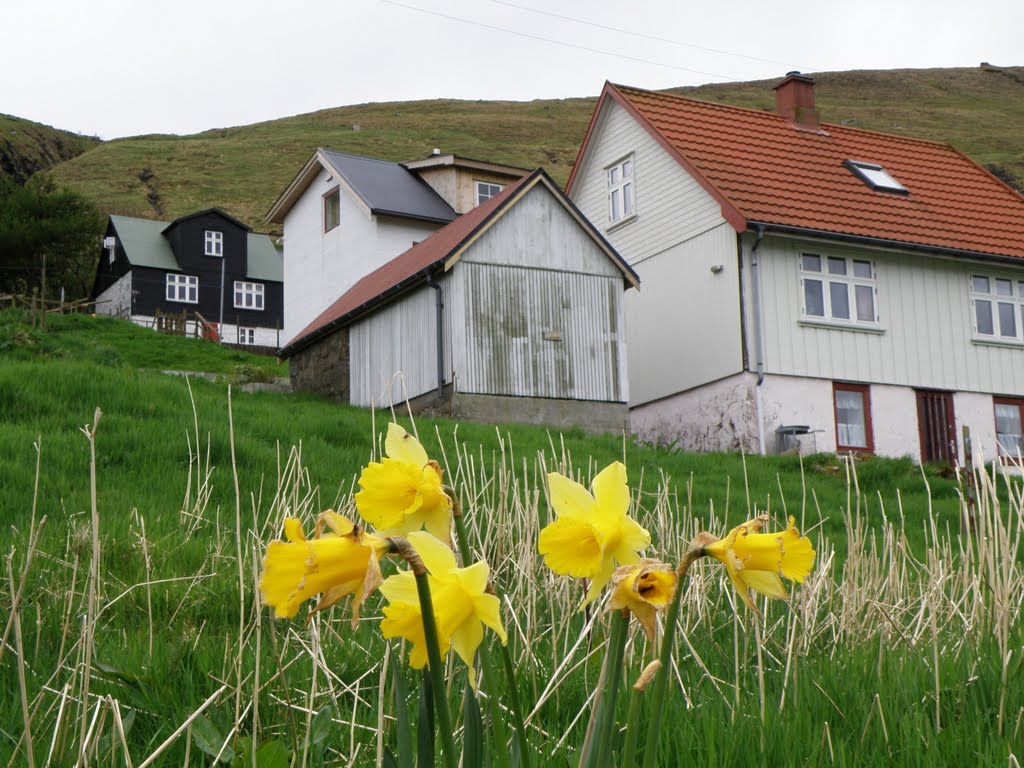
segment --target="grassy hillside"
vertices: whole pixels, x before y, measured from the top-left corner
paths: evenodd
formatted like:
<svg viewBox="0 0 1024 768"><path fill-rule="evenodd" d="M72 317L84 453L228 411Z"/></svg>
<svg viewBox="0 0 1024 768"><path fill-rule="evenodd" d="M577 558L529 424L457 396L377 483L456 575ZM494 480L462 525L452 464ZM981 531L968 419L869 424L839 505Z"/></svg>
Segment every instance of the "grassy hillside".
<svg viewBox="0 0 1024 768"><path fill-rule="evenodd" d="M105 143L49 171L56 179L93 198L103 211L168 219L208 206L219 206L256 228L265 228L262 217L317 145L394 160L408 160L428 155L433 149L527 167L545 166L558 182L566 181L595 103L593 98L524 102L455 101L442 100L354 105L247 126L205 132L191 136L142 136ZM817 76L817 102L823 120L950 142L979 162L990 166L1019 187L1024 186L1024 67L975 68L824 73ZM773 108L772 80L677 89L686 95L756 108ZM600 89L600 73L595 73L594 92Z"/></svg>
<svg viewBox="0 0 1024 768"><path fill-rule="evenodd" d="M99 139L83 136L9 115L0 114L0 175L7 175L22 183L35 173L46 169L77 156L99 144Z"/></svg>

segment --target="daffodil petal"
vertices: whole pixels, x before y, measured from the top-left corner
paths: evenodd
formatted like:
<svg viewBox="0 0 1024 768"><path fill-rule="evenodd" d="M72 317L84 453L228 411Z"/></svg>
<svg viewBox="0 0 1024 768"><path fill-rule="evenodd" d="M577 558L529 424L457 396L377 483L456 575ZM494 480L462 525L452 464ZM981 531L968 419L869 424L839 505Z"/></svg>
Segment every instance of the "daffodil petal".
<svg viewBox="0 0 1024 768"><path fill-rule="evenodd" d="M558 473L548 473L548 486L552 507L560 518L585 518L590 515L595 503L594 498L582 485Z"/></svg>
<svg viewBox="0 0 1024 768"><path fill-rule="evenodd" d="M419 555L427 569L431 574L440 579L446 579L448 572L457 567L454 554L450 547L429 533L422 531L416 531L408 534L407 539Z"/></svg>
<svg viewBox="0 0 1024 768"><path fill-rule="evenodd" d="M599 473L592 482L593 494L600 507L620 515L629 510L630 502L630 494L627 482L626 467L620 462L615 461Z"/></svg>
<svg viewBox="0 0 1024 768"><path fill-rule="evenodd" d="M305 541L305 535L303 531L301 522L298 518L285 518L284 525L284 530L285 538L291 542L301 542Z"/></svg>
<svg viewBox="0 0 1024 768"><path fill-rule="evenodd" d="M386 458L380 463L371 462L363 470L358 481L362 489L355 495L354 500L361 517L379 530L391 529L400 524L406 516L416 511L424 503L419 491L422 475L421 468L409 463Z"/></svg>
<svg viewBox="0 0 1024 768"><path fill-rule="evenodd" d="M605 558L602 562L599 570L593 577L589 589L585 598L581 605L581 609L596 598L608 583L615 568L614 564L610 558Z"/></svg>
<svg viewBox="0 0 1024 768"><path fill-rule="evenodd" d="M418 599L418 592L415 580L415 576L412 571L406 570L388 577L380 586L380 591L389 602L401 602L416 603Z"/></svg>
<svg viewBox="0 0 1024 768"><path fill-rule="evenodd" d="M788 599L788 594L777 573L766 571L758 571L743 569L736 574L740 581L757 592L771 598L778 599Z"/></svg>
<svg viewBox="0 0 1024 768"><path fill-rule="evenodd" d="M428 456L425 450L416 438L399 425L390 422L385 440L385 452L389 458L409 463L421 468L428 462Z"/></svg>
<svg viewBox="0 0 1024 768"><path fill-rule="evenodd" d="M503 645L507 645L507 635L503 625L500 613L500 602L496 595L488 594L484 594L475 598L475 612L480 621L491 629L497 634Z"/></svg>
<svg viewBox="0 0 1024 768"><path fill-rule="evenodd" d="M451 637L451 644L455 651L468 667L470 685L474 688L476 687L476 679L474 667L474 660L475 654L483 638L483 627L479 620L471 620L462 623L454 632Z"/></svg>

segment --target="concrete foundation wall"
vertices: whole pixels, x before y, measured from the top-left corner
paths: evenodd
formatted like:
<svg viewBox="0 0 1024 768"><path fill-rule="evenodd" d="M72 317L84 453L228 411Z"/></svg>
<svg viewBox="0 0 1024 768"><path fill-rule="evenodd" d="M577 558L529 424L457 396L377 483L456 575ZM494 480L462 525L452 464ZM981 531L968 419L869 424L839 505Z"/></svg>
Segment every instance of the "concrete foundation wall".
<svg viewBox="0 0 1024 768"><path fill-rule="evenodd" d="M457 393L452 397L451 388L447 387L442 398L433 392L411 400L409 404L415 414L495 424L518 423L546 426L561 430L579 428L592 434L609 433L620 434L629 430L629 412L625 403L617 403L526 397L501 396Z"/></svg>
<svg viewBox="0 0 1024 768"><path fill-rule="evenodd" d="M336 401L348 403L350 399L349 340L347 329L341 329L298 352L289 359L290 380L293 391L315 393Z"/></svg>
<svg viewBox="0 0 1024 768"><path fill-rule="evenodd" d="M748 372L725 378L697 388L633 408L630 415L631 429L640 441L663 445L673 445L685 451L714 452L744 450L751 452L758 451L755 401L756 377Z"/></svg>

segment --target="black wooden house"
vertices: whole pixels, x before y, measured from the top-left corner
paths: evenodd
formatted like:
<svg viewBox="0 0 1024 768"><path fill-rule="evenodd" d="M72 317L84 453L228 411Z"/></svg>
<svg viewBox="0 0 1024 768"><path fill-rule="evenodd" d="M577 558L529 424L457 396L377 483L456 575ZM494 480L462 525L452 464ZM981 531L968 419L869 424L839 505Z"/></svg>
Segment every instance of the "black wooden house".
<svg viewBox="0 0 1024 768"><path fill-rule="evenodd" d="M176 219L171 223L110 215L93 290L97 313L127 317L140 324L153 325L159 316L186 315L191 329L202 325L202 320L219 329L225 342L278 348L283 314L283 277L282 256L268 236L253 233L249 227L219 209L208 209Z"/></svg>

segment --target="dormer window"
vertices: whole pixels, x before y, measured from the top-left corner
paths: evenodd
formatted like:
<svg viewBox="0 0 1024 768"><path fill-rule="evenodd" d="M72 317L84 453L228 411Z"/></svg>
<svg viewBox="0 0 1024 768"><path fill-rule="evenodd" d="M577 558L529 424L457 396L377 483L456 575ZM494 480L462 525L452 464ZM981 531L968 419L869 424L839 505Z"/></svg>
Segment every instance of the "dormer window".
<svg viewBox="0 0 1024 768"><path fill-rule="evenodd" d="M908 190L885 170L881 165L853 160L847 160L845 164L855 175L863 181L873 190L903 194L909 194Z"/></svg>
<svg viewBox="0 0 1024 768"><path fill-rule="evenodd" d="M634 216L633 158L630 156L607 168L608 200L608 209L609 221L613 224Z"/></svg>
<svg viewBox="0 0 1024 768"><path fill-rule="evenodd" d="M223 233L219 231L206 230L204 241L204 254L208 256L219 257L223 257Z"/></svg>
<svg viewBox="0 0 1024 768"><path fill-rule="evenodd" d="M500 193L503 187L499 184L480 181L475 181L476 195L476 204L479 205Z"/></svg>

